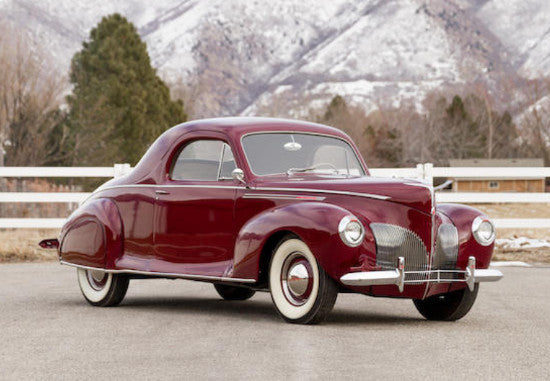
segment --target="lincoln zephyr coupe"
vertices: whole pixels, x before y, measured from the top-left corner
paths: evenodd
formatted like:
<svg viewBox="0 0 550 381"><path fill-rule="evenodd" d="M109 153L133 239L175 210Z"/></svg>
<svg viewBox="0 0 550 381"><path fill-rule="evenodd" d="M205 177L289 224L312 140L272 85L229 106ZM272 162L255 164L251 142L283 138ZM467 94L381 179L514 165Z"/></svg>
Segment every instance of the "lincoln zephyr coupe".
<svg viewBox="0 0 550 381"><path fill-rule="evenodd" d="M109 181L96 190L67 220L58 238L41 241L41 247L57 248L61 264L76 267L78 283L85 299L95 306L113 306L122 302L131 278L179 278L210 282L222 298L229 300L246 300L257 291L269 291L276 309L284 320L293 323L315 323L323 320L331 310L340 291L376 296L410 298L423 317L432 320L457 320L466 315L475 301L480 282L500 280L502 273L489 268L495 237L495 229L488 216L468 206L435 203L433 187L419 181L372 177L355 144L339 129L311 123L270 118L220 118L185 123L169 129L154 142L142 159L129 174Z"/></svg>

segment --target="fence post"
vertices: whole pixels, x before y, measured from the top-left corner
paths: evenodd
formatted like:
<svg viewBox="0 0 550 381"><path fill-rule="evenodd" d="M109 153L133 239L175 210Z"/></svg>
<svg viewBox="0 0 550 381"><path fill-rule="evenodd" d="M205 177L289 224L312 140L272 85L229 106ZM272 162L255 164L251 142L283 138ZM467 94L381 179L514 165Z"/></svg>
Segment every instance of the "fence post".
<svg viewBox="0 0 550 381"><path fill-rule="evenodd" d="M123 176L129 173L131 170L130 164L126 163L122 164L114 164L114 176L115 178Z"/></svg>
<svg viewBox="0 0 550 381"><path fill-rule="evenodd" d="M433 163L425 163L424 166L424 180L428 182L429 184L433 186Z"/></svg>
<svg viewBox="0 0 550 381"><path fill-rule="evenodd" d="M416 178L422 180L424 179L424 165L422 164L417 164L416 168L417 172Z"/></svg>

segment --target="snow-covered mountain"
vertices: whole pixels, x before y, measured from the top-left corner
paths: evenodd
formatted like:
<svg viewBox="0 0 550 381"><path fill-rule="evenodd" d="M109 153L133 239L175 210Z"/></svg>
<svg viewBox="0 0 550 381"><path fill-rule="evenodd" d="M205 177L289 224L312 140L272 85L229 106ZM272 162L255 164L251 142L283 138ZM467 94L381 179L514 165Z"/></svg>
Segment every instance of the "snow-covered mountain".
<svg viewBox="0 0 550 381"><path fill-rule="evenodd" d="M385 103L397 103L409 99L419 101L427 91L446 85L479 80L492 84L500 78L529 78L550 74L550 2L543 0L285 0L270 1L250 0L155 0L121 0L94 2L79 0L0 0L0 21L8 22L30 36L48 51L62 72L68 71L71 58L103 16L116 12L121 13L134 23L147 44L153 64L165 80L189 83L199 96L194 112L199 116L241 114L300 113L329 101L336 93L345 96L349 101L369 109Z"/></svg>

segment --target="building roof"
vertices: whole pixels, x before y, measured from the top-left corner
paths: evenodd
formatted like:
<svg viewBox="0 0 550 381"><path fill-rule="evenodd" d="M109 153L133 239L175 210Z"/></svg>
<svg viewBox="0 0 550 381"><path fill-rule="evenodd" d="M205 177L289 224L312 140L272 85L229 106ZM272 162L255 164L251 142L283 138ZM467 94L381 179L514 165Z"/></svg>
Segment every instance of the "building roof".
<svg viewBox="0 0 550 381"><path fill-rule="evenodd" d="M514 158L512 159L449 159L449 167L544 167L544 160L541 158Z"/></svg>
<svg viewBox="0 0 550 381"><path fill-rule="evenodd" d="M544 167L544 160L541 158L518 158L514 159L449 159L450 167L476 167L481 168L485 167L489 168L494 167ZM542 180L546 178L543 176L527 176L518 169L517 177L501 177L488 175L487 177L458 178L456 181L483 181L506 180Z"/></svg>

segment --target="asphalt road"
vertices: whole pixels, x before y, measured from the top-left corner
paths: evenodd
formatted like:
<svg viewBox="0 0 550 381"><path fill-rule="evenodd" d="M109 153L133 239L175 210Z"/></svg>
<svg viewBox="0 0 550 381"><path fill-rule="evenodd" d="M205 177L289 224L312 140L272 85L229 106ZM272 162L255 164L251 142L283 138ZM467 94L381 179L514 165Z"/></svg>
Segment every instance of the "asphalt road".
<svg viewBox="0 0 550 381"><path fill-rule="evenodd" d="M477 301L469 315L456 323L429 322L422 319L409 300L397 300L341 294L328 321L318 326L301 326L284 323L277 315L268 293L257 293L251 300L243 302L221 301L210 284L177 280L133 280L123 305L113 308L90 307L82 298L76 282L75 270L52 263L0 265L0 379L99 379L103 378L174 379L339 379L345 376L352 379L550 379L550 268L502 268L505 278L501 282L482 285Z"/></svg>

